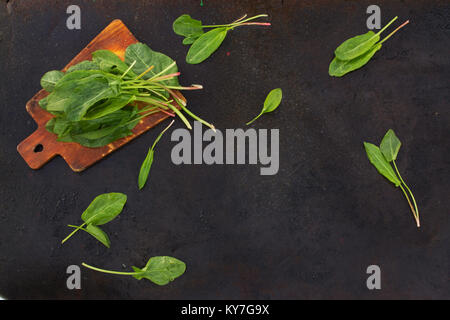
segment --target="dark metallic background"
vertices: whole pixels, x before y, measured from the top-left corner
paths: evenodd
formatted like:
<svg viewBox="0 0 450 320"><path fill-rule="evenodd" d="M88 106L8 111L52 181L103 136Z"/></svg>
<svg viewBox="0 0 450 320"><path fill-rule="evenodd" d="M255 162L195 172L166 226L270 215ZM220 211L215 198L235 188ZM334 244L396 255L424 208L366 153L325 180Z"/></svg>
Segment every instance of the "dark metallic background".
<svg viewBox="0 0 450 320"><path fill-rule="evenodd" d="M199 1L116 1L106 0L87 1L0 0L0 294L10 298L273 299L326 298L449 298L449 108L449 54L450 4L446 1L375 1L382 8L382 25L399 15L398 24L409 18L411 23L388 41L367 66L342 78L330 78L327 73L334 50L343 40L366 31L366 7L374 1L205 1L202 8ZM258 113L266 94L275 87L283 88L284 98L279 110L258 119L254 128L280 128L280 172L275 176L259 176L259 166L245 165L223 166L190 165L174 166L169 158L173 144L167 134L158 145L149 183L141 193L137 188L137 173L149 146L164 125L160 125L81 174L73 173L60 157L37 171L30 170L16 151L16 145L35 130L36 126L25 110L25 103L40 89L39 80L46 71L61 68L110 22L121 18L139 40L177 60L184 84L202 83L205 90L185 93L191 109L220 128L238 128ZM184 12L209 24L229 23L244 14L268 13L273 26L269 28L246 27L233 31L210 59L199 65L187 65L184 59L188 49L172 31L172 22ZM128 270L131 265L141 266L153 255L171 255L187 262L187 273L169 285L161 288L146 281L82 270L82 289L70 291L65 287L67 266L84 262L109 269ZM378 143L389 128L393 128L403 143L398 160L399 169L416 196L420 209L423 227L418 230L402 193L378 174L368 161L361 142L368 141ZM126 193L129 201L120 217L103 228L111 237L112 247L107 249L86 234L79 233L61 247L60 241L71 230L64 225L79 223L81 213L98 194L113 191ZM82 31L71 31L66 28L66 9L69 4L79 4L82 11ZM382 272L382 291L369 291L366 287L366 267L372 264L380 265ZM181 120L174 127L183 127Z"/></svg>

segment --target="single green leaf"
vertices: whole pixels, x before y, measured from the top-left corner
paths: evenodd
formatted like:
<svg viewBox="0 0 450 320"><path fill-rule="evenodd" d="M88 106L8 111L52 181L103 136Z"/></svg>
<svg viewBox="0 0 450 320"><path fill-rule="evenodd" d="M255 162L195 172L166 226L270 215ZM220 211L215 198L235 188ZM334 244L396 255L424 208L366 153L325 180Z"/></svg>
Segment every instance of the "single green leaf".
<svg viewBox="0 0 450 320"><path fill-rule="evenodd" d="M263 112L265 113L274 111L280 104L282 99L282 92L281 88L277 88L270 91L265 100L264 105Z"/></svg>
<svg viewBox="0 0 450 320"><path fill-rule="evenodd" d="M353 37L345 41L335 50L335 54L338 59L344 61L353 59L365 53L371 49L375 43L376 43L380 40L380 36L372 31L367 32L367 33Z"/></svg>
<svg viewBox="0 0 450 320"><path fill-rule="evenodd" d="M121 109L133 101L135 97L131 95L125 94L121 94L120 96L108 99L104 102L90 109L89 110L84 117L84 119L89 120L96 119Z"/></svg>
<svg viewBox="0 0 450 320"><path fill-rule="evenodd" d="M116 97L117 93L106 78L95 78L93 79L84 80L77 81L77 87L76 91L72 92L66 101L65 100L64 111L68 120L75 121L81 120L91 107L96 103L104 99ZM66 91L62 87L61 90ZM50 109L50 101L48 107Z"/></svg>
<svg viewBox="0 0 450 320"><path fill-rule="evenodd" d="M140 191L144 186L147 181L151 167L154 157L154 149L156 145L159 141L163 135L170 127L173 123L175 121L172 121L158 136L155 140L153 144L149 149L146 157L144 161L141 166L138 178L138 184Z"/></svg>
<svg viewBox="0 0 450 320"><path fill-rule="evenodd" d="M100 228L90 224L85 227L84 229L82 226L68 225L68 226L76 229L64 240L63 239L63 243L78 230L82 230L95 238L104 245L108 248L110 247L110 242L109 238L105 232L100 229Z"/></svg>
<svg viewBox="0 0 450 320"><path fill-rule="evenodd" d="M70 132L75 135L98 130L99 129L109 127L116 127L122 123L122 121L127 121L132 120L135 114L134 109L137 107L129 107L129 106L122 109L106 115L102 117L90 120L71 121L67 120L64 116L61 116L54 118L47 123L50 131L58 135L60 135L62 131L67 131L65 130L58 130L59 127L63 127L70 126Z"/></svg>
<svg viewBox="0 0 450 320"><path fill-rule="evenodd" d="M57 140L64 142L75 142L87 147L94 148L101 147L124 137L131 135L132 133L131 129L138 123L139 118L135 107L130 107L128 106L123 109L114 112L103 117L91 120L85 120L74 122L70 122L71 126L70 135L61 136L59 135ZM47 128L51 132L56 133L58 132L53 132L51 128Z"/></svg>
<svg viewBox="0 0 450 320"><path fill-rule="evenodd" d="M379 148L379 147L374 145L370 143L364 142L364 146L368 157L370 162L374 165L378 172L390 181L397 187L401 184L400 180L399 180L390 164L385 158Z"/></svg>
<svg viewBox="0 0 450 320"><path fill-rule="evenodd" d="M271 112L275 110L280 105L282 98L282 92L281 88L277 88L270 91L265 100L263 108L260 114L252 120L246 124L248 125L250 124L260 117L262 114Z"/></svg>
<svg viewBox="0 0 450 320"><path fill-rule="evenodd" d="M45 110L47 110L48 100L48 96L44 97L46 98L43 98L38 102L41 108Z"/></svg>
<svg viewBox="0 0 450 320"><path fill-rule="evenodd" d="M106 78L111 75L107 73L100 70L85 70L79 69L81 70L74 70L70 72L66 72L64 76L57 84L56 88L62 87L63 86L67 86L68 84L72 84L72 85L71 89L75 89L77 85L76 81L87 80L97 78Z"/></svg>
<svg viewBox="0 0 450 320"><path fill-rule="evenodd" d="M47 130L56 134L61 137L65 136L69 133L72 128L72 123L62 118L56 117L51 119L47 122L46 127Z"/></svg>
<svg viewBox="0 0 450 320"><path fill-rule="evenodd" d="M95 148L102 147L111 143L119 139L132 135L132 131L128 128L116 128L115 130L111 130L109 134L105 135L102 135L102 137L95 139L90 139L85 137L84 134L75 135L71 135L63 137L58 137L57 141L66 142L75 142L86 147Z"/></svg>
<svg viewBox="0 0 450 320"><path fill-rule="evenodd" d="M64 74L63 72L56 70L46 72L40 81L42 88L48 92L52 92L54 88L61 78L63 78Z"/></svg>
<svg viewBox="0 0 450 320"><path fill-rule="evenodd" d="M154 151L153 149L149 149L146 157L144 161L141 166L138 179L138 184L140 190L144 187L149 175L149 174L154 157Z"/></svg>
<svg viewBox="0 0 450 320"><path fill-rule="evenodd" d="M117 130L117 126L109 126L111 127L106 127L86 132L76 135L76 137L81 139L82 138L90 140L97 140L105 137L110 135L116 131Z"/></svg>
<svg viewBox="0 0 450 320"><path fill-rule="evenodd" d="M115 218L122 211L125 204L127 200L127 195L120 193L106 193L96 197L89 206L83 213L81 217L83 221L88 224L97 225L102 225L109 222Z"/></svg>
<svg viewBox="0 0 450 320"><path fill-rule="evenodd" d="M65 74L57 83L53 91L47 98L46 106L48 111L53 112L63 112L65 107L65 103L69 100L77 89L78 84L82 82L86 82L96 78L105 78L106 74L100 71L84 70L76 70Z"/></svg>
<svg viewBox="0 0 450 320"><path fill-rule="evenodd" d="M153 69L151 70L143 76L144 79L148 79L157 74L161 73L160 76L161 76L178 72L178 68L174 60L162 53L154 51L146 45L142 43L135 43L126 48L125 61L130 67L135 61L135 63L132 69L138 76L143 73L153 66ZM174 77L162 82L166 85L173 86L179 86L178 77Z"/></svg>
<svg viewBox="0 0 450 320"><path fill-rule="evenodd" d="M133 266L133 270L138 273L132 276L139 280L144 278L149 280L153 282L158 285L165 285L182 275L185 271L186 267L185 263L175 258L167 256L157 256L149 259L146 265L143 269L138 268Z"/></svg>
<svg viewBox="0 0 450 320"><path fill-rule="evenodd" d="M98 50L92 53L92 61L98 65L101 70L107 72L111 72L119 74L123 74L128 68L128 65L117 56L116 54L109 50Z"/></svg>
<svg viewBox="0 0 450 320"><path fill-rule="evenodd" d="M392 161L396 160L399 150L401 146L401 142L395 134L395 132L391 129L389 129L382 140L380 145L380 149L382 153L388 162L392 162Z"/></svg>
<svg viewBox="0 0 450 320"><path fill-rule="evenodd" d="M41 107L53 114L58 114L56 113L64 112L64 109L66 105L70 100L71 96L70 97L70 93L66 92L58 91L60 92L53 92L48 96L45 99L45 100L40 103Z"/></svg>
<svg viewBox="0 0 450 320"><path fill-rule="evenodd" d="M106 233L98 227L94 225L90 224L88 224L84 230L87 232L103 244L108 248L110 248L110 240Z"/></svg>
<svg viewBox="0 0 450 320"><path fill-rule="evenodd" d="M80 70L65 74L59 81L52 92L48 97L46 105L46 109L50 112L65 112L68 119L72 121L80 120L90 107L94 105L101 100L118 95L120 87L116 77L97 70Z"/></svg>
<svg viewBox="0 0 450 320"><path fill-rule="evenodd" d="M176 34L187 37L190 37L194 35L199 35L203 34L202 22L198 20L196 20L192 18L187 14L183 14L174 21L173 25L173 29Z"/></svg>
<svg viewBox="0 0 450 320"><path fill-rule="evenodd" d="M381 44L377 43L368 51L362 55L354 59L345 61L340 60L335 57L330 64L329 69L329 75L331 76L340 77L350 72L360 68L369 62L370 60L377 51L381 49Z"/></svg>
<svg viewBox="0 0 450 320"><path fill-rule="evenodd" d="M100 70L98 64L92 61L87 60L79 63L70 67L69 68L66 72L66 73L70 73L74 71L83 70Z"/></svg>
<svg viewBox="0 0 450 320"><path fill-rule="evenodd" d="M82 265L87 268L100 272L110 274L129 276L130 275L139 280L144 278L149 280L153 282L158 285L165 285L179 277L185 272L186 268L185 263L175 258L167 256L157 256L149 259L145 267L141 269L134 266L132 268L134 272L127 272L107 270L98 268L87 264L83 262Z"/></svg>
<svg viewBox="0 0 450 320"><path fill-rule="evenodd" d="M197 40L199 36L190 36L183 39L182 43L185 45L189 45L193 43Z"/></svg>
<svg viewBox="0 0 450 320"><path fill-rule="evenodd" d="M219 47L221 45L227 34L227 28L217 28L212 30L205 33L201 36L193 43L188 52L186 58L186 62L190 64L197 64L202 62L214 53Z"/></svg>

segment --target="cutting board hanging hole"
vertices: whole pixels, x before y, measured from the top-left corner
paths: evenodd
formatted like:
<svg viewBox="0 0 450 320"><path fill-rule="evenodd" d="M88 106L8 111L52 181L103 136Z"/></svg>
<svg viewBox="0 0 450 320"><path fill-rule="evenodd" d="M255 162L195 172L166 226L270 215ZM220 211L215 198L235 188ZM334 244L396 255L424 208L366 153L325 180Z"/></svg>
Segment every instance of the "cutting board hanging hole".
<svg viewBox="0 0 450 320"><path fill-rule="evenodd" d="M33 151L36 153L42 152L44 148L42 144L37 144L39 145L36 145Z"/></svg>

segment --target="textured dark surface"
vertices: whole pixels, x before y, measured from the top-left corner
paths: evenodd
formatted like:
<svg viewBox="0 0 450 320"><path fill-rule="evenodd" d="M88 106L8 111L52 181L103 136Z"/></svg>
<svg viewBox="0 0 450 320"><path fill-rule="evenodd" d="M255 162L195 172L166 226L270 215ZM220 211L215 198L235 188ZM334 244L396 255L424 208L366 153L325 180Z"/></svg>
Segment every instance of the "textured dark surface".
<svg viewBox="0 0 450 320"><path fill-rule="evenodd" d="M157 299L239 298L243 299L356 298L449 298L449 142L449 30L450 6L447 1L379 1L384 24L397 14L402 22L409 18L411 23L386 43L375 59L362 69L339 79L329 77L327 72L334 48L346 38L365 31L366 8L373 1L205 1L202 8L199 1L48 1L0 0L0 294L9 298L134 298ZM278 111L257 120L254 128L280 128L280 170L276 176L259 176L259 166L243 165L225 166L187 165L177 166L171 163L170 152L174 145L167 134L159 144L149 183L141 193L137 188L137 173L147 149L161 129L161 125L81 174L73 173L61 158L57 158L38 171L30 170L16 151L16 145L36 128L25 109L25 102L39 90L39 79L46 70L62 67L114 18L121 18L138 39L176 59L182 72L182 84L202 83L205 90L186 94L191 109L221 128L238 128L258 113L267 91L276 87L283 87L284 99ZM215 55L200 65L187 65L184 60L187 49L170 29L173 19L186 12L210 25L232 21L244 13L255 14L263 12L270 14L271 28L243 28L232 32ZM67 266L83 262L115 270L144 265L147 258L155 255L171 255L187 262L187 273L168 286L158 287L148 282L82 270L82 289L70 291L65 286ZM402 194L380 176L367 160L362 144L364 140L378 143L388 128L393 128L403 143L398 162L399 169L415 193L421 212L422 228L418 231ZM81 213L97 194L115 191L127 193L129 200L120 218L103 227L111 236L112 247L108 250L85 234L78 234L61 247L60 241L69 231L65 224L79 222ZM66 28L66 9L69 4L79 4L82 11L82 31L71 31ZM382 291L369 291L366 287L366 267L372 264L380 265L382 272Z"/></svg>

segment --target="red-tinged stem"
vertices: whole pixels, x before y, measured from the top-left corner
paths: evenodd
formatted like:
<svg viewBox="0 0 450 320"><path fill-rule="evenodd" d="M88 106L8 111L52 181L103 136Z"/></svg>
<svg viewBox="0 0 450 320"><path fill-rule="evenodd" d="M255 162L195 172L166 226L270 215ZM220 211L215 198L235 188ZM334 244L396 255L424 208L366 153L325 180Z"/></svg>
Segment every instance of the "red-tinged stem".
<svg viewBox="0 0 450 320"><path fill-rule="evenodd" d="M160 108L159 111L160 111L172 117L175 117L175 114L168 112Z"/></svg>
<svg viewBox="0 0 450 320"><path fill-rule="evenodd" d="M172 89L185 90L199 90L203 89L203 86L199 85L193 85L189 87L181 87L171 86L167 86L168 89Z"/></svg>
<svg viewBox="0 0 450 320"><path fill-rule="evenodd" d="M248 23L244 23L237 25L240 26L256 25L263 26L271 26L271 23L262 23L254 22L250 22Z"/></svg>
<svg viewBox="0 0 450 320"><path fill-rule="evenodd" d="M181 107L181 109L185 112L190 116L196 120L199 121L209 127L215 132L216 132L215 127L211 124L202 119L194 114L189 110L186 108L186 104L185 101L172 90L168 87L164 88L173 96L176 101ZM199 89L204 88L200 85L192 85L194 86L190 89L193 90L194 88ZM173 111L182 118L183 122L184 120L178 113L180 112L174 107L173 106ZM190 124L189 124L186 119L185 123L189 129L191 129ZM171 107L171 105L168 106Z"/></svg>
<svg viewBox="0 0 450 320"><path fill-rule="evenodd" d="M182 73L179 72L175 72L177 73L174 73L166 75L152 79L152 81L159 81L164 80L178 76Z"/></svg>
<svg viewBox="0 0 450 320"><path fill-rule="evenodd" d="M409 23L409 20L408 20L403 23L403 24L398 27L386 37L381 41L378 43L381 44L387 40L399 30L403 27Z"/></svg>

